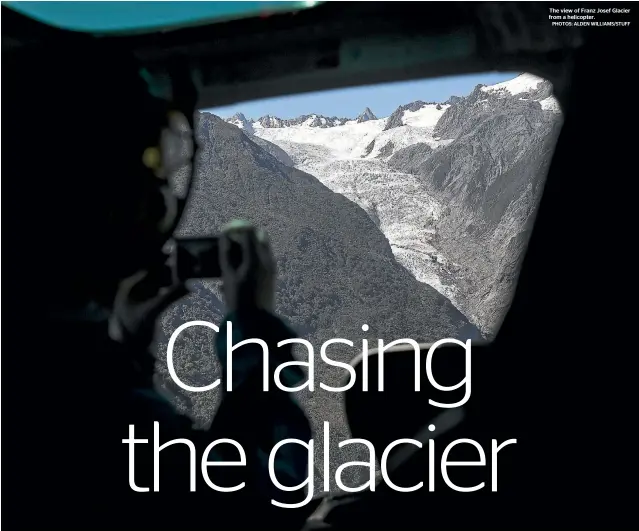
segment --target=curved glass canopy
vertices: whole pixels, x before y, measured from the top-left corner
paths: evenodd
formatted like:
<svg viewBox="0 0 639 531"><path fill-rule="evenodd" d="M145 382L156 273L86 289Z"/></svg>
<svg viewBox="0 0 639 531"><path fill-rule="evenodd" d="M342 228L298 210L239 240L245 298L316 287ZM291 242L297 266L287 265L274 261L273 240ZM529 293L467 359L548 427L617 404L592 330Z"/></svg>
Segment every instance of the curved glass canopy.
<svg viewBox="0 0 639 531"><path fill-rule="evenodd" d="M72 1L7 1L2 4L24 15L43 23L63 29L92 33L134 33L189 26L234 19L267 15L271 13L283 11L295 11L309 8L324 2L310 1Z"/></svg>

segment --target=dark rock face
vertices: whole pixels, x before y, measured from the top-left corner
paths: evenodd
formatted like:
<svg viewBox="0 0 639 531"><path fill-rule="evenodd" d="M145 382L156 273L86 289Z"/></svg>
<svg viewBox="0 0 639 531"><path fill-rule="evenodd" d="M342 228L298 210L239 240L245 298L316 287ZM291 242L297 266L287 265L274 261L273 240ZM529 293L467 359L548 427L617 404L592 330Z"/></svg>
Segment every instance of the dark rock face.
<svg viewBox="0 0 639 531"><path fill-rule="evenodd" d="M398 151L388 160L388 164L393 168L397 168L408 173L415 173L420 166L426 161L433 151L432 147L425 143L416 143Z"/></svg>
<svg viewBox="0 0 639 531"><path fill-rule="evenodd" d="M380 158L388 157L393 153L394 145L392 141L389 141L380 149L378 154L377 157Z"/></svg>
<svg viewBox="0 0 639 531"><path fill-rule="evenodd" d="M448 145L429 153L414 145L398 152L388 162L395 169L420 176L429 194L446 206L445 215L437 222L438 248L448 257L464 267L456 283L461 297L457 302L466 315L483 324L483 331L490 336L497 329L510 303L525 247L561 123L561 114L543 109L540 102L551 94L552 88L548 82L542 82L533 91L512 95L504 91L484 91L479 84L468 97L456 99L441 117L435 128L435 134L443 139L455 139Z"/></svg>
<svg viewBox="0 0 639 531"><path fill-rule="evenodd" d="M448 300L429 286L419 282L395 260L389 242L364 210L343 196L332 192L314 177L284 164L242 131L211 114L200 114L197 129L200 146L197 179L180 235L202 236L215 234L222 224L234 218L246 219L268 230L278 264L277 312L286 317L302 338L309 340L316 350L315 379L317 390L298 394L317 431L316 448L321 452L322 421L330 421L334 445L349 436L340 401L340 395L320 390L319 381L337 387L347 371L323 363L317 354L322 343L331 338L348 338L356 346L334 345L329 349L331 358L346 362L361 352L363 337L373 346L380 337L387 343L395 339L410 338L420 341L453 337L465 339L479 337L479 332ZM203 320L219 324L224 313L217 281L198 282L187 301L170 309L164 317L159 349L159 371L167 380L166 341L178 325L191 320ZM213 331L197 326L184 332L176 342L175 363L177 372L184 381L192 385L206 385L219 376L219 368L212 346ZM201 423L210 421L219 398L219 388L209 392L180 394L175 401ZM330 450L336 461L333 467L343 462L360 459L350 448ZM362 332L362 324L369 325L370 331ZM299 353L305 360L307 355L303 350Z"/></svg>
<svg viewBox="0 0 639 531"><path fill-rule="evenodd" d="M373 150L375 146L375 140L373 140L367 145L362 156L362 158L363 158L369 155Z"/></svg>

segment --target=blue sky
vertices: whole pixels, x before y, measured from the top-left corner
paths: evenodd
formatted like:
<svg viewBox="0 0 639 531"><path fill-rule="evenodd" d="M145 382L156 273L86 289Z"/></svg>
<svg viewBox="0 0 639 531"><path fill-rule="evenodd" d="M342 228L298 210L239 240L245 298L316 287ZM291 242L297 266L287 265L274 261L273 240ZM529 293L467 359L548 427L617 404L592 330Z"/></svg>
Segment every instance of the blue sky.
<svg viewBox="0 0 639 531"><path fill-rule="evenodd" d="M350 118L355 117L367 106L380 118L388 116L400 105L417 100L442 102L453 95L462 96L468 95L477 84L494 84L514 78L519 73L488 73L486 74L458 76L417 81L393 83L327 91L240 103L225 107L205 109L224 118L229 117L238 112L242 112L246 117L256 119L267 114L275 115L281 118L292 118L305 114L317 114Z"/></svg>

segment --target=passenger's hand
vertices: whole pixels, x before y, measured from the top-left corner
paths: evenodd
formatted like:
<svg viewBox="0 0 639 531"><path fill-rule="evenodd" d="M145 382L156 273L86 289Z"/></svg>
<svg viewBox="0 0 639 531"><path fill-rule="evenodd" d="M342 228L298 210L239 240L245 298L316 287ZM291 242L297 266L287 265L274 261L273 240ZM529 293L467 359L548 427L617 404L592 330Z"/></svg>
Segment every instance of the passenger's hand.
<svg viewBox="0 0 639 531"><path fill-rule="evenodd" d="M275 294L276 266L267 237L264 231L242 221L233 221L223 229L220 239L220 263L222 275L224 297L228 312L247 311L258 309L274 312ZM232 243L238 246L241 250L241 259L238 264L232 264L230 252Z"/></svg>
<svg viewBox="0 0 639 531"><path fill-rule="evenodd" d="M115 299L113 312L110 324L110 335L112 339L146 350L152 343L157 319L171 304L189 293L186 287L183 283L174 282L171 270L168 266L164 266L156 271L141 271L121 282Z"/></svg>

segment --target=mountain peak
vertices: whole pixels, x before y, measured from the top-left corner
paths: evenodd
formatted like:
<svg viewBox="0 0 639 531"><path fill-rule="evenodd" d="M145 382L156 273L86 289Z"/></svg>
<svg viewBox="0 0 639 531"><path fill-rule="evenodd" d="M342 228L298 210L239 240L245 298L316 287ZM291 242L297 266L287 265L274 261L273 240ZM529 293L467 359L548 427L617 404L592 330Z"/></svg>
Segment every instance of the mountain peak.
<svg viewBox="0 0 639 531"><path fill-rule="evenodd" d="M243 130L248 134L254 134L254 130L251 121L247 120L247 119L240 111L231 117L226 120L226 122L230 123Z"/></svg>
<svg viewBox="0 0 639 531"><path fill-rule="evenodd" d="M280 119L280 118L268 115L261 117L257 122L261 128L283 128L295 126L303 126L315 128L327 128L342 125L349 120L345 118L329 117L314 113L315 114L306 114L290 119Z"/></svg>
<svg viewBox="0 0 639 531"><path fill-rule="evenodd" d="M277 128L282 127L283 121L278 117L267 114L267 115L263 116L257 121L262 127L267 128Z"/></svg>
<svg viewBox="0 0 639 531"><path fill-rule="evenodd" d="M246 121L246 118L244 114L240 112L238 112L231 117L230 120L233 120Z"/></svg>
<svg viewBox="0 0 639 531"><path fill-rule="evenodd" d="M513 96L521 94L534 92L540 84L544 83L545 79L528 73L522 73L510 80L492 85L488 86L483 86L480 90L484 92L493 92L504 91Z"/></svg>
<svg viewBox="0 0 639 531"><path fill-rule="evenodd" d="M373 113L369 107L366 107L364 111L359 115L357 119L357 123L360 123L371 120L377 120L377 118L374 113Z"/></svg>

